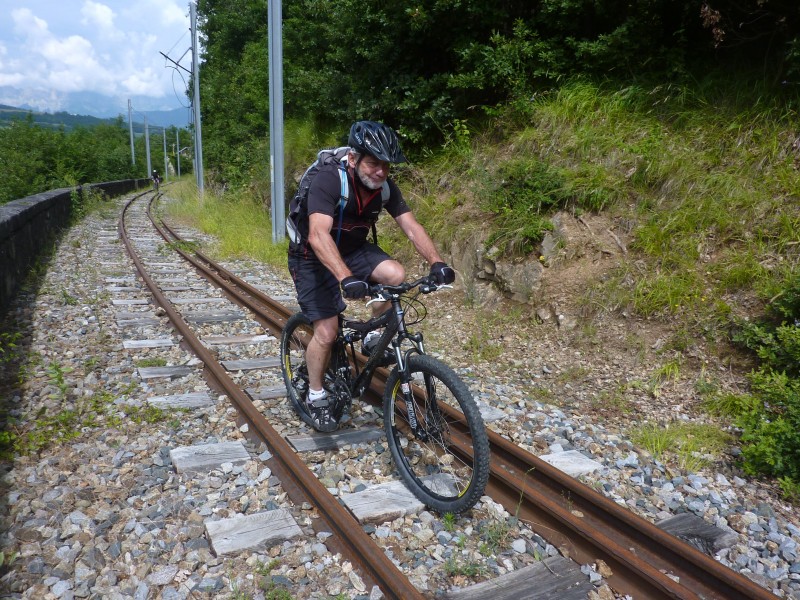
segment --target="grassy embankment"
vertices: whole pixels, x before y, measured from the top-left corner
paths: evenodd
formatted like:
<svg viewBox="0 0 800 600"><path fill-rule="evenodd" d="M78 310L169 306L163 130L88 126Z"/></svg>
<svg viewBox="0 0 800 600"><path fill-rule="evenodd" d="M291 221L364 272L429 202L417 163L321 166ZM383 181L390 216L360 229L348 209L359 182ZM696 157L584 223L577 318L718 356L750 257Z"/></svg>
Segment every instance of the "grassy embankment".
<svg viewBox="0 0 800 600"><path fill-rule="evenodd" d="M758 315L760 308L783 296L800 274L800 191L797 113L781 102L732 82L710 86L611 87L584 82L573 82L502 111L484 131L472 131L466 123L456 123L445 147L414 160L414 165L396 172L418 217L444 246L469 228L489 227L491 243L513 254L531 253L549 224L548 217L554 210L600 211L631 224L630 258L610 278L593 286L582 300L590 311L627 310L644 317L667 320L684 341L702 335L709 343L727 339L737 317ZM169 211L220 237L219 255L251 256L283 267L286 246L272 247L268 210L248 192L228 193L220 197L209 194L201 202L188 190ZM295 135L287 145L288 163L300 170L323 142L302 143L308 132L294 126ZM753 408L752 397L722 398L710 392L708 409L724 413L734 421ZM403 241L389 233L381 238L395 252L404 252ZM795 477L784 481L786 492L799 492ZM475 219L453 219L454 212L463 210ZM781 477L781 470L765 470Z"/></svg>

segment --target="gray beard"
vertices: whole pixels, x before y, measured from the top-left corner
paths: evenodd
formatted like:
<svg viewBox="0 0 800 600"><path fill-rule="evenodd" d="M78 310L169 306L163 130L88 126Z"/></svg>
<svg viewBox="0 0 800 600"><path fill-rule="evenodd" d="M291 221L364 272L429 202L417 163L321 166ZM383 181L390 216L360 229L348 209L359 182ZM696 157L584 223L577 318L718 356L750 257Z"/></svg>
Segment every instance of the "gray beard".
<svg viewBox="0 0 800 600"><path fill-rule="evenodd" d="M384 183L376 183L360 172L356 171L360 181L364 186L373 191L381 188Z"/></svg>

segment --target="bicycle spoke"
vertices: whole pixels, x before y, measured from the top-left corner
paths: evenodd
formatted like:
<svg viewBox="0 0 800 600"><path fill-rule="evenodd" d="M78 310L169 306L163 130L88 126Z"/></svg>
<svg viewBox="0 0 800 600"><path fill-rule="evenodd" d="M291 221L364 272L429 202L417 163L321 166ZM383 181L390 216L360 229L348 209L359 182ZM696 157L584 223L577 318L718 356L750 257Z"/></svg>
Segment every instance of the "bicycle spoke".
<svg viewBox="0 0 800 600"><path fill-rule="evenodd" d="M485 433L480 416L469 393L452 370L429 357L415 357L410 361L411 381L417 392L413 401L419 435L415 435L409 421L409 411L401 392L402 386L396 371L391 375L384 402L385 410L393 409L394 420L389 420L386 428L391 450L404 480L414 492L430 506L439 510L458 512L470 508L481 495L488 472L488 447L485 443Z"/></svg>
<svg viewBox="0 0 800 600"><path fill-rule="evenodd" d="M280 356L281 366L288 397L297 410L302 411L306 404L306 398L308 387L308 376L305 361L305 345L310 338L312 331L310 324L300 315L295 315L287 323L281 339Z"/></svg>

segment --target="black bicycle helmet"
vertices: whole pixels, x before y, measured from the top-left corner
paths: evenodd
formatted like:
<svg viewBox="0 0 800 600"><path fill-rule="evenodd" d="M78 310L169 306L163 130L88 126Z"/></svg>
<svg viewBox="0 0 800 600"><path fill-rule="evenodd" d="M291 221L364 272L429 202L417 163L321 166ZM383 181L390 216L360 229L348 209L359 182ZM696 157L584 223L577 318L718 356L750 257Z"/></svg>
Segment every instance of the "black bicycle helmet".
<svg viewBox="0 0 800 600"><path fill-rule="evenodd" d="M356 151L362 154L370 154L378 159L392 163L407 162L401 150L397 136L393 129L381 123L373 121L357 121L351 127L348 139L348 145Z"/></svg>

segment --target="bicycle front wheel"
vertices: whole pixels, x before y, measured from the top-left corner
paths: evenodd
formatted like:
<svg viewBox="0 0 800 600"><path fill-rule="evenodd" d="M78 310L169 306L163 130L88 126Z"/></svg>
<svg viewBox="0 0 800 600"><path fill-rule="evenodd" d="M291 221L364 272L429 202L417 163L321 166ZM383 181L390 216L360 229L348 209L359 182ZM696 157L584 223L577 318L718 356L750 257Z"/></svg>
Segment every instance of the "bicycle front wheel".
<svg viewBox="0 0 800 600"><path fill-rule="evenodd" d="M424 355L410 356L407 364L411 379L417 435L409 422L409 412L399 370L395 367L388 378L384 394L384 425L391 454L405 484L420 501L440 513L459 513L472 508L484 493L489 473L489 451L488 438L480 412L467 387L450 367L434 358Z"/></svg>

